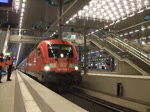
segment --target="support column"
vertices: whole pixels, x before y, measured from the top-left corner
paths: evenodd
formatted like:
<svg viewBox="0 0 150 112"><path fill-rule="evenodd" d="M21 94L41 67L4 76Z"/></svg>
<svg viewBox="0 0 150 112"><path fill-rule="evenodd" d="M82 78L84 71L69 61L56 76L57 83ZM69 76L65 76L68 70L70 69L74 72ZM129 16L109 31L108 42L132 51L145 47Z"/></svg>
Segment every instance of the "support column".
<svg viewBox="0 0 150 112"><path fill-rule="evenodd" d="M84 28L84 74L86 74L87 70L86 72L87 66L87 51L86 38L86 28Z"/></svg>
<svg viewBox="0 0 150 112"><path fill-rule="evenodd" d="M59 23L58 24L58 31L59 37L58 38L62 40L63 30L63 19L60 19ZM62 16L63 12L63 0L58 0L58 18Z"/></svg>
<svg viewBox="0 0 150 112"><path fill-rule="evenodd" d="M81 48L82 47L78 46L78 52L79 62L78 67L79 65L79 70L81 70Z"/></svg>
<svg viewBox="0 0 150 112"><path fill-rule="evenodd" d="M113 57L111 57L110 60L110 64L111 72L114 71L115 67L114 68L115 61Z"/></svg>

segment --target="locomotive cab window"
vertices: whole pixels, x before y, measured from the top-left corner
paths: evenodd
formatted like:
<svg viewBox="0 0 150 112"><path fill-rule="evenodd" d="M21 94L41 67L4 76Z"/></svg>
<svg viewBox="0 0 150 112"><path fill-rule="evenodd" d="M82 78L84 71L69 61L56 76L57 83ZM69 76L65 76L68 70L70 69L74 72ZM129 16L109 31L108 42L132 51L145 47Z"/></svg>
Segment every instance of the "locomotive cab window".
<svg viewBox="0 0 150 112"><path fill-rule="evenodd" d="M37 52L39 57L42 57L42 54L40 49L38 47Z"/></svg>
<svg viewBox="0 0 150 112"><path fill-rule="evenodd" d="M63 58L73 58L74 57L73 54L72 46L68 45L53 44L52 44L50 45L48 45L49 58L50 57Z"/></svg>

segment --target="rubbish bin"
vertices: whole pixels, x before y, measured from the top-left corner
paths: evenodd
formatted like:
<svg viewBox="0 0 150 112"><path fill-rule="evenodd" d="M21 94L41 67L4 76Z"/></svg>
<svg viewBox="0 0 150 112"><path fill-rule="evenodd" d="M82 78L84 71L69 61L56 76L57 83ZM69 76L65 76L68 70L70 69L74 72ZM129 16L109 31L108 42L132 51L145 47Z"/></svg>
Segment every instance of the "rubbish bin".
<svg viewBox="0 0 150 112"><path fill-rule="evenodd" d="M121 97L122 95L123 97L123 87L122 83L117 83L117 96Z"/></svg>

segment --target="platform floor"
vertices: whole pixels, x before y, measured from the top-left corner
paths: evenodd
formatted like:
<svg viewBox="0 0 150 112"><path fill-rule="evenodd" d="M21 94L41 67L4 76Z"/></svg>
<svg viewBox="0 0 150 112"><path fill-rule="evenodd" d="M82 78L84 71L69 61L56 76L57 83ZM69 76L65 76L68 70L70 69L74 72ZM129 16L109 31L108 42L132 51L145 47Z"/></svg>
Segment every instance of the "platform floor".
<svg viewBox="0 0 150 112"><path fill-rule="evenodd" d="M29 77L18 71L14 71L11 77L12 81L6 81L6 76L3 77L2 80L3 83L0 83L0 112L87 112L87 111L69 101L55 93Z"/></svg>

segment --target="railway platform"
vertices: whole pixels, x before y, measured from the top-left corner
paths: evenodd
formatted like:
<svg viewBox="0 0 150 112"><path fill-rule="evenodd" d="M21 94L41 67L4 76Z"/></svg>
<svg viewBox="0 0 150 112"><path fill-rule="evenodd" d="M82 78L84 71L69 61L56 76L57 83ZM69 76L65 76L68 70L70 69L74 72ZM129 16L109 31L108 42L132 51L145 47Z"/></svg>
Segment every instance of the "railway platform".
<svg viewBox="0 0 150 112"><path fill-rule="evenodd" d="M54 92L37 82L29 77L20 72L20 71L17 70L13 72L11 77L12 81L6 81L6 76L3 77L2 80L3 83L0 84L0 112L88 112L77 105L60 96Z"/></svg>

